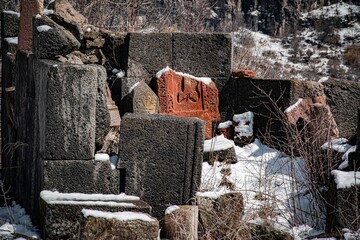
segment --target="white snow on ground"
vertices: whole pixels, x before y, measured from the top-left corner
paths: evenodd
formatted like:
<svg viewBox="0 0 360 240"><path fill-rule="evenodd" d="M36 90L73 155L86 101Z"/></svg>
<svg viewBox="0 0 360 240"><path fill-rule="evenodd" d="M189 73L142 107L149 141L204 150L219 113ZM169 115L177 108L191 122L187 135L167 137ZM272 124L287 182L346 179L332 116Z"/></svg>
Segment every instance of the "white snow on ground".
<svg viewBox="0 0 360 240"><path fill-rule="evenodd" d="M220 136L215 136L214 138L210 139L204 141L204 152L218 151L228 149L235 146L234 142L233 141L226 138L222 135L218 135Z"/></svg>
<svg viewBox="0 0 360 240"><path fill-rule="evenodd" d="M324 149L329 149L329 148L334 150L338 152L344 153L348 151L348 150L353 146L348 144L348 139L344 138L339 138L337 139L333 139L332 141L324 143L321 147L321 149L326 150Z"/></svg>
<svg viewBox="0 0 360 240"><path fill-rule="evenodd" d="M196 77L192 75L186 73L180 72L175 71L173 70L168 66L159 71L155 74L156 78L160 78L162 75L168 71L172 70L173 71L177 74L182 76L190 78L200 82L202 82L207 85L208 85L212 82L211 78L207 77Z"/></svg>
<svg viewBox="0 0 360 240"><path fill-rule="evenodd" d="M140 200L140 198L136 196L127 195L123 193L117 195L111 194L95 194L73 193L60 193L56 191L51 191L45 190L40 193L40 197L45 201L47 202L64 200L67 201L73 200L74 201L133 201Z"/></svg>
<svg viewBox="0 0 360 240"><path fill-rule="evenodd" d="M41 25L37 27L37 31L40 32L45 32L50 30L53 29L53 28L47 25Z"/></svg>
<svg viewBox="0 0 360 240"><path fill-rule="evenodd" d="M54 11L49 9L46 9L45 7L44 11L44 15L50 15L54 14Z"/></svg>
<svg viewBox="0 0 360 240"><path fill-rule="evenodd" d="M344 154L342 157L343 162L342 162L338 168L340 169L344 169L344 168L348 167L348 156L350 152L352 152L356 151L356 146L351 146Z"/></svg>
<svg viewBox="0 0 360 240"><path fill-rule="evenodd" d="M37 231L32 224L30 217L26 214L24 209L19 205L12 201L12 206L2 207L0 209L0 221L5 222L0 228L0 238L3 239L2 237L9 237L11 240L11 237L14 233L21 234L28 237L35 238L41 238Z"/></svg>
<svg viewBox="0 0 360 240"><path fill-rule="evenodd" d="M356 172L352 171L347 172L339 170L333 170L331 172L334 177L335 181L337 185L337 189L348 188L349 188L356 185L360 185L360 172Z"/></svg>
<svg viewBox="0 0 360 240"><path fill-rule="evenodd" d="M306 17L317 18L322 18L341 17L346 17L344 16L349 15L360 12L360 7L358 6L341 2L339 3L334 4L327 6L325 6L321 8L313 10L307 13L302 14L302 18L308 18Z"/></svg>
<svg viewBox="0 0 360 240"><path fill-rule="evenodd" d="M136 212L130 212L126 211L122 212L108 212L100 211L96 210L82 209L82 213L86 218L89 217L101 218L110 219L115 219L121 221L133 221L137 220L144 221L148 222L155 221L155 219L150 217L148 214Z"/></svg>
<svg viewBox="0 0 360 240"><path fill-rule="evenodd" d="M231 174L226 178L236 185L234 191L239 191L243 193L245 204L245 212L244 219L248 221L258 219L256 212L265 206L271 205L274 216L266 220L270 222L277 228L292 233L294 232L291 223L291 219L296 219L304 224L311 226L315 225L315 220L311 219L311 214L316 206L311 205L312 198L307 191L306 173L301 158L296 158L292 159L285 154L277 150L264 145L257 139L252 143L243 147L235 146L236 153L238 162L234 164L228 164L217 162L210 166L207 162L203 163L202 174L202 180L200 190L197 195L214 199L225 193L230 191L219 185L222 179L221 169L226 168L230 168ZM296 199L296 214L293 215L294 210L292 200L293 195Z"/></svg>
<svg viewBox="0 0 360 240"><path fill-rule="evenodd" d="M95 161L108 161L110 160L110 156L108 154L104 153L96 153L94 157Z"/></svg>

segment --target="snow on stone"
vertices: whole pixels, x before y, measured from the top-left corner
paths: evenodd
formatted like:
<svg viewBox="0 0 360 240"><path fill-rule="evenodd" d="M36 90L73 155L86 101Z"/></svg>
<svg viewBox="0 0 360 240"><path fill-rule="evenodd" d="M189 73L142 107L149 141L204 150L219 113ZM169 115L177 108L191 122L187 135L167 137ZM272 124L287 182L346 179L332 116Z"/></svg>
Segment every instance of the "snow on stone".
<svg viewBox="0 0 360 240"><path fill-rule="evenodd" d="M330 78L327 76L325 77L323 77L318 80L319 83L321 83L326 81Z"/></svg>
<svg viewBox="0 0 360 240"><path fill-rule="evenodd" d="M122 212L107 212L95 210L86 209L82 209L82 211L81 211L85 218L90 217L100 218L111 219L115 219L121 221L134 221L138 220L147 222L156 221L156 220L152 218L148 215L144 213L134 212L130 212L126 211Z"/></svg>
<svg viewBox="0 0 360 240"><path fill-rule="evenodd" d="M89 27L87 27L86 32L91 32L93 30Z"/></svg>
<svg viewBox="0 0 360 240"><path fill-rule="evenodd" d="M111 194L95 194L73 193L60 193L57 191L51 191L45 190L40 193L40 195L43 200L47 202L64 200L65 201L72 201L70 200L77 201L133 201L140 200L140 198L136 196L127 195L123 193L117 195Z"/></svg>
<svg viewBox="0 0 360 240"><path fill-rule="evenodd" d="M11 44L18 44L18 37L6 37L8 38L4 38L4 40Z"/></svg>
<svg viewBox="0 0 360 240"><path fill-rule="evenodd" d="M156 73L156 78L160 78L162 75L168 71L172 70L173 71L177 74L182 76L190 78L200 82L202 82L207 85L208 85L212 82L211 78L205 77L196 77L192 75L186 73L180 72L175 71L173 70L168 66L167 66Z"/></svg>
<svg viewBox="0 0 360 240"><path fill-rule="evenodd" d="M356 172L352 171L347 172L339 170L332 170L331 173L334 177L335 182L337 185L337 189L349 188L353 186L358 185L360 184L360 172Z"/></svg>
<svg viewBox="0 0 360 240"><path fill-rule="evenodd" d="M228 128L233 124L232 121L225 121L227 122L223 122L219 123L218 127L216 128L220 129L224 129Z"/></svg>
<svg viewBox="0 0 360 240"><path fill-rule="evenodd" d="M37 31L40 32L45 32L51 30L49 29L53 29L53 28L47 25L41 25L37 27Z"/></svg>
<svg viewBox="0 0 360 240"><path fill-rule="evenodd" d="M54 11L49 9L46 9L45 7L44 11L44 15L47 15L45 16L50 15L54 14Z"/></svg>
<svg viewBox="0 0 360 240"><path fill-rule="evenodd" d="M225 138L223 135L218 135L220 136L215 136L214 138L210 139L204 141L204 152L208 152L224 150L234 147L235 145L233 141Z"/></svg>
<svg viewBox="0 0 360 240"><path fill-rule="evenodd" d="M284 112L287 113L292 111L301 103L303 99L301 98L299 98L296 103L295 103L287 108L286 108Z"/></svg>
<svg viewBox="0 0 360 240"><path fill-rule="evenodd" d="M349 166L348 159L349 152L350 153L356 151L356 146L351 146L344 154L342 157L343 162L339 165L338 169L344 169Z"/></svg>
<svg viewBox="0 0 360 240"><path fill-rule="evenodd" d="M120 71L116 73L116 77L119 78L123 78L125 75L125 71L121 70L118 70Z"/></svg>
<svg viewBox="0 0 360 240"><path fill-rule="evenodd" d="M234 131L236 132L238 137L248 137L253 136L253 119L254 115L253 112L249 111L241 114L234 114L233 119L234 123L235 122L239 124L235 125Z"/></svg>
<svg viewBox="0 0 360 240"><path fill-rule="evenodd" d="M131 87L130 86L129 93L133 91L140 83L141 82L138 82L136 83L132 86Z"/></svg>
<svg viewBox="0 0 360 240"><path fill-rule="evenodd" d="M180 207L176 205L174 205L167 207L167 209L165 211L165 215L168 215L175 211L175 210L180 209Z"/></svg>
<svg viewBox="0 0 360 240"><path fill-rule="evenodd" d="M8 14L12 14L18 16L16 17L20 17L20 13L14 11L8 10L4 10L3 12Z"/></svg>
<svg viewBox="0 0 360 240"><path fill-rule="evenodd" d="M104 153L96 153L94 157L95 159L95 161L106 161L110 160L110 156L108 154Z"/></svg>
<svg viewBox="0 0 360 240"><path fill-rule="evenodd" d="M231 191L230 191L225 188L222 188L218 191L211 191L201 192L197 192L196 195L198 197L206 198L214 200L219 198L221 196L228 193L233 192Z"/></svg>
<svg viewBox="0 0 360 240"><path fill-rule="evenodd" d="M257 10L250 12L250 15L255 16L259 16L261 13Z"/></svg>
<svg viewBox="0 0 360 240"><path fill-rule="evenodd" d="M120 72L120 70L116 68L113 68L112 71L113 74L115 74L119 72ZM90 29L91 31L91 28Z"/></svg>
<svg viewBox="0 0 360 240"><path fill-rule="evenodd" d="M50 201L47 201L48 204L52 204L71 205L79 205L79 204L87 206L98 206L117 207L123 207L127 208L131 207L135 207L136 206L132 203L123 202L105 201L83 201L65 200L54 200Z"/></svg>
<svg viewBox="0 0 360 240"><path fill-rule="evenodd" d="M334 139L329 142L324 143L321 147L321 149L325 150L326 149L332 149L338 152L344 153L348 151L352 146L348 144L348 139L344 138L336 138L338 139Z"/></svg>

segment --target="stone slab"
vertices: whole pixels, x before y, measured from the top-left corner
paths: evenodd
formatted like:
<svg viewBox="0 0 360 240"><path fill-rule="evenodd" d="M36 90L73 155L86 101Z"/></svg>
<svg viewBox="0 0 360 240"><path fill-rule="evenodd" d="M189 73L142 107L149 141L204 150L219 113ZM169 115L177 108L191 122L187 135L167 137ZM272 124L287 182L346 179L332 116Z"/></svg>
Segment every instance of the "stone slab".
<svg viewBox="0 0 360 240"><path fill-rule="evenodd" d="M67 30L63 27L59 25L52 20L46 16L43 16L34 18L33 41L33 51L38 58L52 59L59 55L65 56L71 52L78 49L80 46L80 42Z"/></svg>
<svg viewBox="0 0 360 240"><path fill-rule="evenodd" d="M355 135L356 132L357 110L360 106L360 82L355 81L333 80L329 80L322 83L324 86L324 91L327 98L327 103L330 108L337 125L341 137L349 138Z"/></svg>
<svg viewBox="0 0 360 240"><path fill-rule="evenodd" d="M120 212L114 213L93 211L93 210L84 209L82 212L84 217L82 218L80 226L80 239L94 240L103 239L117 239L136 240L140 240L157 239L158 235L159 227L159 223L157 219L150 216L150 215L142 213L136 213ZM128 217L129 213L135 218L131 220L122 220Z"/></svg>
<svg viewBox="0 0 360 240"><path fill-rule="evenodd" d="M120 189L119 184L119 170L111 170L110 161L80 160L44 160L44 177L43 188L49 190L67 193L73 192L86 193L118 194Z"/></svg>
<svg viewBox="0 0 360 240"><path fill-rule="evenodd" d="M129 43L127 67L127 77L149 77L151 76L161 69L167 66L171 66L172 62L172 33L129 33Z"/></svg>
<svg viewBox="0 0 360 240"><path fill-rule="evenodd" d="M116 200L116 196L103 195L102 198L107 200L101 201L98 196L96 199L93 194L88 194L88 201L84 198L81 199L68 197L63 197L57 200L48 200L41 194L40 202L41 224L43 232L43 239L78 239L80 222L82 215L81 210L85 208L102 211L115 212L124 211L141 212L151 214L151 207L145 202L138 200Z"/></svg>
<svg viewBox="0 0 360 240"><path fill-rule="evenodd" d="M200 182L201 174L204 133L205 126L203 121L193 118L187 118L164 115L152 114L126 114L123 118L120 132L119 157L118 168L125 170L125 193L139 196L142 199L150 204L153 208L153 213L158 219L162 217L168 204L186 204L194 195Z"/></svg>
<svg viewBox="0 0 360 240"><path fill-rule="evenodd" d="M2 25L1 30L1 34L2 38L9 37L14 37L18 36L19 26L19 22L20 14L16 12L10 11L3 11L1 15L1 23Z"/></svg>
<svg viewBox="0 0 360 240"><path fill-rule="evenodd" d="M101 67L88 65L74 65L57 62L49 60L40 60L38 66L40 75L38 79L46 84L46 112L44 117L46 126L45 137L45 146L44 159L51 160L69 159L76 160L85 160L93 158L95 151L96 105L96 101L98 93L98 77L103 77L99 73Z"/></svg>
<svg viewBox="0 0 360 240"><path fill-rule="evenodd" d="M213 33L209 34L199 33L173 33L173 44L172 67L176 71L188 73L200 77L218 78L223 77L227 78L231 75L232 61L232 54L233 50L232 45L232 34Z"/></svg>

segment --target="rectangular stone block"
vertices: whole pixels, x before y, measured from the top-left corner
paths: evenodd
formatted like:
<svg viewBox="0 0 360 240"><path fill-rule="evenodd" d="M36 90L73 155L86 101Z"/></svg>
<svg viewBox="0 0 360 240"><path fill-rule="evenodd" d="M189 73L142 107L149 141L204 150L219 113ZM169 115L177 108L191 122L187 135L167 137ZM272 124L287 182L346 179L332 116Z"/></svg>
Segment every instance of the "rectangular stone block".
<svg viewBox="0 0 360 240"><path fill-rule="evenodd" d="M116 195L96 194L62 193L46 191L42 191L40 195L40 202L41 224L43 231L43 239L78 239L80 222L82 215L81 211L85 208L95 210L111 212L129 211L130 212L140 212L150 214L151 212L151 208L147 203L140 201L138 197L132 196L127 196L124 194Z"/></svg>
<svg viewBox="0 0 360 240"><path fill-rule="evenodd" d="M232 34L213 33L209 34L199 33L173 33L173 39L172 68L177 71L192 74L199 77L221 78L222 77L228 78L231 74L232 62L232 54L233 50L232 45Z"/></svg>
<svg viewBox="0 0 360 240"><path fill-rule="evenodd" d="M129 45L127 65L127 77L149 77L154 74L161 69L167 66L171 66L172 62L172 33L129 33Z"/></svg>
<svg viewBox="0 0 360 240"><path fill-rule="evenodd" d="M348 138L354 136L356 132L357 110L360 106L360 82L356 81L330 80L321 83L324 85L324 91L327 98L327 103L330 108L334 118L337 124L338 129L340 133L340 136Z"/></svg>
<svg viewBox="0 0 360 240"><path fill-rule="evenodd" d="M103 239L116 239L139 240L157 239L159 230L159 224L158 220L145 213L123 212L106 212L94 210L82 209L83 217L80 226L80 239L94 240Z"/></svg>
<svg viewBox="0 0 360 240"><path fill-rule="evenodd" d="M199 119L193 118L187 118L164 115L153 114L149 115L141 114L127 114L123 117L120 135L118 168L125 170L125 182L120 184L125 184L125 193L137 195L153 207L153 214L158 218L162 217L168 204L186 204L193 197L199 185L201 176L202 158L205 123Z"/></svg>
<svg viewBox="0 0 360 240"><path fill-rule="evenodd" d="M254 121L253 130L254 136L264 136L265 133L268 133L275 138L281 138L285 137L283 130L283 125L278 116L278 112L283 113L286 108L292 103L292 82L288 80L257 79L241 78L231 78L224 86L220 93L219 105L222 121L231 120L234 114L240 114L249 111L254 112Z"/></svg>
<svg viewBox="0 0 360 240"><path fill-rule="evenodd" d="M20 14L16 12L12 11L3 11L1 14L1 34L2 38L10 37L14 37L18 36Z"/></svg>
<svg viewBox="0 0 360 240"><path fill-rule="evenodd" d="M119 170L111 170L110 161L80 160L46 160L44 163L44 179L43 188L45 189L67 193L73 192L86 193L94 193L115 194L119 193Z"/></svg>
<svg viewBox="0 0 360 240"><path fill-rule="evenodd" d="M81 160L92 159L95 151L95 141L96 113L98 90L98 82L97 78L105 75L100 74L99 67L90 65L74 65L66 64L49 60L39 60L38 69L39 76L37 80L46 85L46 96L41 96L44 102L46 110L43 117L45 128L44 159L51 160L69 159L76 160Z"/></svg>

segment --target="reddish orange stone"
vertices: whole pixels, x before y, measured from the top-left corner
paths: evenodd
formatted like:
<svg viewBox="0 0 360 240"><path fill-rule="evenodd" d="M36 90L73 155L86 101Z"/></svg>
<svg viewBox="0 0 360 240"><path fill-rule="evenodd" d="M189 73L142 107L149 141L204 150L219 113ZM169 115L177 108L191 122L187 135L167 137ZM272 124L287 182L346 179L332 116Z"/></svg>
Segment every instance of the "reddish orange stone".
<svg viewBox="0 0 360 240"><path fill-rule="evenodd" d="M237 78L255 78L256 76L256 72L252 70L245 70L233 69L232 72L232 77Z"/></svg>
<svg viewBox="0 0 360 240"><path fill-rule="evenodd" d="M20 14L19 35L19 39L18 48L20 51L27 52L31 52L32 50L33 25L33 20L32 18L38 14L43 14L43 12L44 0L28 0L24 1L21 1L20 8Z"/></svg>
<svg viewBox="0 0 360 240"><path fill-rule="evenodd" d="M174 70L169 70L160 77L155 79L155 92L159 98L160 108L159 113L184 117L196 117L206 121L206 125L205 138L208 139L212 137L212 122L221 120L218 108L218 91L214 82L212 82L208 85L204 83L188 77L177 74Z"/></svg>

